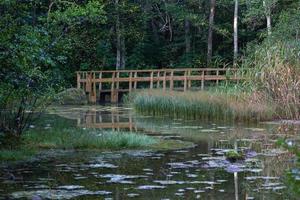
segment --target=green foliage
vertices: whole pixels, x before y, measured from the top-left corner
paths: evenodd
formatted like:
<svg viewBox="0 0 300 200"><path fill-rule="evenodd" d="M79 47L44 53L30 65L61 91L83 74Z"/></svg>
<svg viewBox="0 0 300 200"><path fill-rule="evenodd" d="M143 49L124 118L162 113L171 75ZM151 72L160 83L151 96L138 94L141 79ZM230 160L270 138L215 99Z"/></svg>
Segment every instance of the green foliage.
<svg viewBox="0 0 300 200"><path fill-rule="evenodd" d="M225 155L226 159L227 159L231 161L235 161L244 159L244 155L240 152L238 152L235 150L231 150L227 152L226 153Z"/></svg>
<svg viewBox="0 0 300 200"><path fill-rule="evenodd" d="M80 24L84 22L84 21L88 21L92 23L96 23L103 24L106 20L103 2L98 0L91 0L93 1L89 1L85 4L81 5L79 3L75 3L71 1L55 1L49 6L48 21L52 20L56 23L64 23L70 26L74 26L74 24ZM59 8L52 13L50 9L54 6L57 6L55 7Z"/></svg>

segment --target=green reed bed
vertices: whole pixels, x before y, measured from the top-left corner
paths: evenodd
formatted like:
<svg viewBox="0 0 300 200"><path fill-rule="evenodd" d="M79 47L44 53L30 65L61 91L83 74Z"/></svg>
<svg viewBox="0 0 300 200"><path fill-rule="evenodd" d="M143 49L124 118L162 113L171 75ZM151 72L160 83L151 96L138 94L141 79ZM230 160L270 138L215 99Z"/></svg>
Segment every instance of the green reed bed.
<svg viewBox="0 0 300 200"><path fill-rule="evenodd" d="M77 129L73 128L73 129L52 130L43 132L32 131L25 134L24 139L25 143L35 147L46 148L71 149L110 149L133 148L147 146L156 143L156 140L152 137L141 134L126 132L102 131L97 130L93 129Z"/></svg>
<svg viewBox="0 0 300 200"><path fill-rule="evenodd" d="M194 119L207 119L222 120L255 121L271 119L274 115L275 109L271 104L265 103L254 103L244 95L244 96L231 95L224 93L211 92L207 91L195 92L178 92L170 91L166 92L159 90L154 90L152 91L136 93L130 97L130 101L135 109L139 112L152 115L165 115L177 118Z"/></svg>
<svg viewBox="0 0 300 200"><path fill-rule="evenodd" d="M70 128L62 129L57 129L53 129L45 130L32 130L28 131L22 135L22 141L20 145L10 148L0 149L0 160L8 161L9 160L13 161L22 160L29 158L41 152L41 150L53 149L76 150L110 150L129 149L145 147L155 145L161 141L153 137L141 134L128 132L102 131L101 130L89 129Z"/></svg>

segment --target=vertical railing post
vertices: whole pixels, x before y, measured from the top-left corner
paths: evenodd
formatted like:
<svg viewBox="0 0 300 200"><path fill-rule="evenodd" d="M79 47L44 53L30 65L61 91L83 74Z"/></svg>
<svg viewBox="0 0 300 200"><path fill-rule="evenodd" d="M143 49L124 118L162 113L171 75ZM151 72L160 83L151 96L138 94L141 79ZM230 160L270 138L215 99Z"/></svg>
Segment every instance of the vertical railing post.
<svg viewBox="0 0 300 200"><path fill-rule="evenodd" d="M112 76L111 89L111 103L116 103L117 101L116 100L115 85L115 72L112 72Z"/></svg>
<svg viewBox="0 0 300 200"><path fill-rule="evenodd" d="M164 71L163 84L163 91L167 90L166 89L166 75L167 71L165 69Z"/></svg>
<svg viewBox="0 0 300 200"><path fill-rule="evenodd" d="M80 78L81 80L80 73L81 72L76 72L77 76L77 88L80 89L81 87Z"/></svg>
<svg viewBox="0 0 300 200"><path fill-rule="evenodd" d="M217 69L216 74L217 78L216 83L217 87L219 84L219 69Z"/></svg>
<svg viewBox="0 0 300 200"><path fill-rule="evenodd" d="M173 79L174 73L173 69L171 72L170 79L170 90L173 90L174 88L174 80Z"/></svg>
<svg viewBox="0 0 300 200"><path fill-rule="evenodd" d="M87 71L86 78L86 92L89 92L90 94L91 90L91 74L88 72Z"/></svg>
<svg viewBox="0 0 300 200"><path fill-rule="evenodd" d="M187 70L185 70L184 73L184 93L187 89Z"/></svg>
<svg viewBox="0 0 300 200"><path fill-rule="evenodd" d="M132 90L132 71L130 71L129 74L129 92L133 91Z"/></svg>
<svg viewBox="0 0 300 200"><path fill-rule="evenodd" d="M97 98L96 85L96 76L95 78L96 74L95 72L92 72L92 83L93 91L92 98L92 102L95 103L97 102Z"/></svg>
<svg viewBox="0 0 300 200"><path fill-rule="evenodd" d="M118 70L116 73L116 80L117 78L116 83L116 89L119 90L119 86L120 82L119 81L120 73Z"/></svg>
<svg viewBox="0 0 300 200"><path fill-rule="evenodd" d="M203 68L202 72L201 85L201 90L204 90L204 86L205 76L205 71Z"/></svg>
<svg viewBox="0 0 300 200"><path fill-rule="evenodd" d="M137 88L137 81L138 73L139 72L135 71L134 78L134 87L135 91Z"/></svg>
<svg viewBox="0 0 300 200"><path fill-rule="evenodd" d="M157 88L161 87L160 86L160 71L158 69L157 74Z"/></svg>
<svg viewBox="0 0 300 200"><path fill-rule="evenodd" d="M102 82L101 78L102 80L102 72L100 72L98 77L99 79L99 83L98 87L99 93L98 91L99 99L100 101L101 98L102 84L101 80Z"/></svg>
<svg viewBox="0 0 300 200"><path fill-rule="evenodd" d="M191 76L191 70L188 70L188 78L187 76L188 80L188 89L192 88L191 87L191 78L190 80Z"/></svg>
<svg viewBox="0 0 300 200"><path fill-rule="evenodd" d="M153 89L153 77L154 73L155 72L151 71L150 78L150 89Z"/></svg>

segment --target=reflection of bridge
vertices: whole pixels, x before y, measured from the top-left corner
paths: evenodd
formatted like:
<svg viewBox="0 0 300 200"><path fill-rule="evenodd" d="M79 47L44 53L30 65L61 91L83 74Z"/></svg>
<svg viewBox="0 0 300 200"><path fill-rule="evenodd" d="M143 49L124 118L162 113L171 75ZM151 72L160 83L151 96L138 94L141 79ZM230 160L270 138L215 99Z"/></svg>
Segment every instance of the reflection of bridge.
<svg viewBox="0 0 300 200"><path fill-rule="evenodd" d="M111 98L110 97L111 102L118 102L120 93L130 92L137 89L146 88L152 89L155 88L159 88L173 90L180 90L185 91L192 88L199 88L203 90L206 82L214 83L218 85L220 81L237 81L241 79L237 75L237 69L223 68L222 69L216 68L188 68L184 69L170 69L148 70L128 70L106 71L81 71L77 72L77 88L81 88L85 90L85 92L89 94L89 101L94 103L101 99L102 95L106 93L110 94Z"/></svg>
<svg viewBox="0 0 300 200"><path fill-rule="evenodd" d="M133 117L130 115L126 115L126 117L122 117L119 112L111 112L104 114L100 111L89 111L83 115L83 117L77 119L77 125L81 127L90 128L108 129L115 130L119 130L117 131L124 130L137 131L137 127L135 125L133 121Z"/></svg>

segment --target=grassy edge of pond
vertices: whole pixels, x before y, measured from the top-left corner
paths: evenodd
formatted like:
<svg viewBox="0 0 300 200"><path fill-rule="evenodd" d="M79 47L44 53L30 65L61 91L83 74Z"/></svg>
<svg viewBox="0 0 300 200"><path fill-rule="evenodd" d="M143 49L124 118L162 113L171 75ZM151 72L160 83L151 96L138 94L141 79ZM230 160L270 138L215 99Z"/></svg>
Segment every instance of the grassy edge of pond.
<svg viewBox="0 0 300 200"><path fill-rule="evenodd" d="M189 91L185 92L173 91L152 90L148 91L144 91L133 94L127 97L126 101L139 113L151 115L168 115L176 118L195 119L208 119L232 121L257 121L270 120L275 118L276 108L272 102L256 102L251 100L251 97L244 94L230 94L213 91Z"/></svg>
<svg viewBox="0 0 300 200"><path fill-rule="evenodd" d="M156 151L161 150L170 150L188 148L194 146L194 143L176 140L165 140L142 134L127 132L105 131L101 131L93 129L80 129L72 128L60 130L53 129L40 131L34 130L27 131L22 137L22 143L17 147L9 149L0 149L0 161L16 161L29 159L43 153L44 150L84 150L103 151L112 150L135 149L152 150Z"/></svg>

